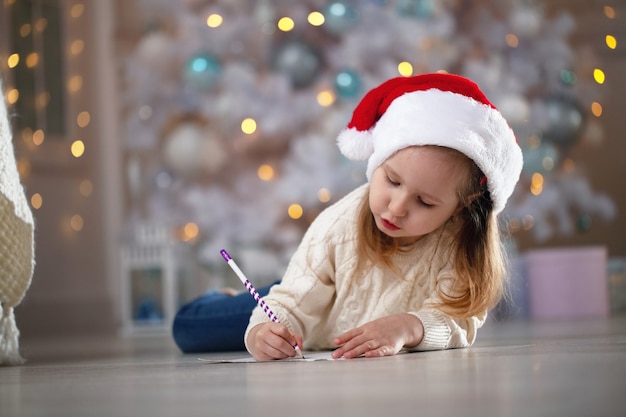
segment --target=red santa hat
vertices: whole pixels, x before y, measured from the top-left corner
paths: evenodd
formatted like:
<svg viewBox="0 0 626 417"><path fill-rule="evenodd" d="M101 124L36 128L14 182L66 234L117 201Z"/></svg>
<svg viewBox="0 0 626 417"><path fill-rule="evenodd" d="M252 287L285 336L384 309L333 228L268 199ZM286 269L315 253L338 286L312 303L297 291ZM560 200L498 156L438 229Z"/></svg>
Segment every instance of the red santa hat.
<svg viewBox="0 0 626 417"><path fill-rule="evenodd" d="M513 131L501 114L473 81L457 75L438 73L393 78L368 92L357 106L347 127L338 135L337 142L342 154L352 160L368 160L366 175L369 181L374 170L397 151L410 146L435 145L453 148L463 153L475 162L485 175L496 213L502 211L519 178L523 164L522 153Z"/></svg>

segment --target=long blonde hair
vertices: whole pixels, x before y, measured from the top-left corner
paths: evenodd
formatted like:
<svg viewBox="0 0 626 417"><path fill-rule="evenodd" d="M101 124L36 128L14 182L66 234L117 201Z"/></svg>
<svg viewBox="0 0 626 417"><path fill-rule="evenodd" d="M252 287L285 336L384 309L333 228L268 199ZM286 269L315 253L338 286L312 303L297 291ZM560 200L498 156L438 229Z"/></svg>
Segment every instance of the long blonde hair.
<svg viewBox="0 0 626 417"><path fill-rule="evenodd" d="M462 153L450 148L428 145L446 152L459 162L468 166L470 175L465 176L459 187L458 196L463 207L454 220L461 223L457 234L454 263L457 279L451 295L439 286L437 292L441 302L440 309L451 316L465 318L477 315L495 306L504 294L505 263L497 217L493 210L493 203L482 172L471 159ZM361 204L358 221L360 226L357 248L359 259L359 269L366 268L367 261L375 265L383 265L397 272L391 260L392 255L400 250L397 241L379 230L369 207L369 196L367 193Z"/></svg>

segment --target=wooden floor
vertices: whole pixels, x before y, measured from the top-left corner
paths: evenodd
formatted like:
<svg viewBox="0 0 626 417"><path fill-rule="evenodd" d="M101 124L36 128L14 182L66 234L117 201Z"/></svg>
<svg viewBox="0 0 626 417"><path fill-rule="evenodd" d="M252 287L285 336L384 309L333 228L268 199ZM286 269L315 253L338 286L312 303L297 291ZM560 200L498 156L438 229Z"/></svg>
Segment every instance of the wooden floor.
<svg viewBox="0 0 626 417"><path fill-rule="evenodd" d="M552 322L489 322L483 329L475 346L467 349L405 354L387 358L340 361L207 364L197 358L230 359L246 356L243 352L206 355L181 355L168 337L134 338L89 338L22 341L23 352L30 360L22 367L0 368L0 417L34 416L145 417L166 416L326 416L330 417L349 416L625 416L626 412L626 318Z"/></svg>

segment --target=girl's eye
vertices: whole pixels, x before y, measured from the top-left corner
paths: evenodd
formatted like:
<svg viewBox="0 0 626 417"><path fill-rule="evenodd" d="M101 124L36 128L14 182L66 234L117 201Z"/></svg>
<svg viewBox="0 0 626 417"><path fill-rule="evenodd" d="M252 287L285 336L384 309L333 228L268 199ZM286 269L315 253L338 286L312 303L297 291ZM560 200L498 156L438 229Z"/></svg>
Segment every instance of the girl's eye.
<svg viewBox="0 0 626 417"><path fill-rule="evenodd" d="M431 204L426 202L420 198L418 198L418 200L419 204L427 208L431 208L434 207L434 204Z"/></svg>
<svg viewBox="0 0 626 417"><path fill-rule="evenodd" d="M399 182L393 181L390 177L386 176L386 179L388 183L394 186L398 186L399 184Z"/></svg>

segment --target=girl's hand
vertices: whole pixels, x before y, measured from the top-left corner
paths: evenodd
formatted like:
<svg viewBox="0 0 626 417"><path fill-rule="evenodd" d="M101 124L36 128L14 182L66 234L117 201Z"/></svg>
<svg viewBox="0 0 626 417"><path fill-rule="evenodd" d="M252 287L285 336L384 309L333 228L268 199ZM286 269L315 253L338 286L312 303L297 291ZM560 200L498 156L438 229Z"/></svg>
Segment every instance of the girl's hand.
<svg viewBox="0 0 626 417"><path fill-rule="evenodd" d="M336 359L343 357L347 359L354 358L362 355L369 357L391 356L396 354L404 347L415 347L422 341L424 331L422 323L416 316L406 313L402 313L384 317L365 324L336 337L333 342L340 347L332 352L332 357Z"/></svg>
<svg viewBox="0 0 626 417"><path fill-rule="evenodd" d="M248 347L252 355L256 360L261 361L280 359L297 356L294 347L297 345L302 351L302 336L290 333L287 327L279 323L269 322L259 324L252 328L248 335Z"/></svg>

